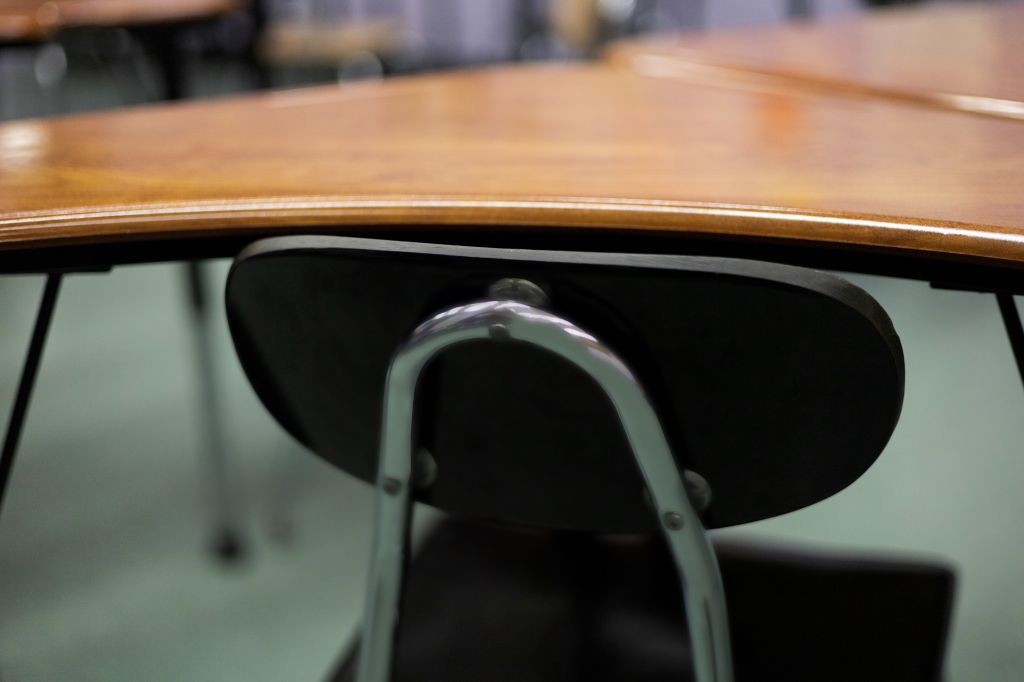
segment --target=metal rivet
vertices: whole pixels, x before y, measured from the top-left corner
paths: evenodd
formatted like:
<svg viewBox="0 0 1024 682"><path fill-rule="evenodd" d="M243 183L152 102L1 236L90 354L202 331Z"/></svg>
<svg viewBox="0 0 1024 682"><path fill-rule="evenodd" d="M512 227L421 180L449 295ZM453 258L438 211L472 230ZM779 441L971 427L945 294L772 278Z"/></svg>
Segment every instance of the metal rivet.
<svg viewBox="0 0 1024 682"><path fill-rule="evenodd" d="M397 495L402 489L402 485L400 481L394 478L385 478L382 484L382 488L385 493L391 495Z"/></svg>
<svg viewBox="0 0 1024 682"><path fill-rule="evenodd" d="M429 451L425 448L420 448L416 453L414 464L414 484L417 489L422 489L430 487L435 481L437 477L437 466L436 462Z"/></svg>
<svg viewBox="0 0 1024 682"><path fill-rule="evenodd" d="M696 472L689 470L684 470L684 484L689 497L692 503L698 512L704 512L710 505L713 497L710 485L706 479Z"/></svg>
<svg viewBox="0 0 1024 682"><path fill-rule="evenodd" d="M664 526L670 530L678 530L683 528L684 523L682 518L678 513L672 512L666 512L663 517Z"/></svg>
<svg viewBox="0 0 1024 682"><path fill-rule="evenodd" d="M545 307L549 302L546 292L538 285L532 281L520 278L505 278L493 283L488 290L489 298L500 300L513 300L537 307Z"/></svg>
<svg viewBox="0 0 1024 682"><path fill-rule="evenodd" d="M489 326L489 334L491 338L496 341L506 341L511 338L511 334L506 324L496 323Z"/></svg>

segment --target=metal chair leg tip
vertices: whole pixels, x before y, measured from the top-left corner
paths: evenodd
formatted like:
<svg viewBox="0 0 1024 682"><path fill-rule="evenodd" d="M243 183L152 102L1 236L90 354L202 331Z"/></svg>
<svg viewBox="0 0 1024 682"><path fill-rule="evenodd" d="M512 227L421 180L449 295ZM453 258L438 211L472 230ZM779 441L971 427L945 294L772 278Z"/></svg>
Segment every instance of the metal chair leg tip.
<svg viewBox="0 0 1024 682"><path fill-rule="evenodd" d="M210 549L211 553L217 562L224 565L231 565L240 563L245 559L248 553L244 541L233 531L223 531L213 539Z"/></svg>

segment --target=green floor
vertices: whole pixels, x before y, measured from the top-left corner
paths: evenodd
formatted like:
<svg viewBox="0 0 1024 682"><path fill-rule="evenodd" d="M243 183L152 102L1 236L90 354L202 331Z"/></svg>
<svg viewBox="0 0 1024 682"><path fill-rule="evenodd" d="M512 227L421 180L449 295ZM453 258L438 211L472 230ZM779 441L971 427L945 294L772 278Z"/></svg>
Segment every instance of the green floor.
<svg viewBox="0 0 1024 682"><path fill-rule="evenodd" d="M70 277L63 292L0 531L0 672L3 680L313 680L326 669L350 633L360 605L369 499L367 491L302 453L267 418L238 372L224 329L219 328L218 358L227 389L225 403L235 472L242 486L252 555L242 566L224 570L204 553L209 517L194 395L192 348L179 268L168 266L124 268L109 275ZM7 403L35 306L39 278L0 279L2 317L0 387ZM281 521L292 522L291 538L281 538Z"/></svg>
<svg viewBox="0 0 1024 682"><path fill-rule="evenodd" d="M0 530L0 678L5 682L28 680L315 680L328 668L355 627L364 579L370 499L366 489L304 455L269 419L240 375L222 320L217 323L217 351L232 458L243 497L252 557L241 566L225 570L203 554L209 524L195 400L195 369L180 267L164 265L120 268L107 275L72 275L65 283ZM1024 514L1024 395L992 296L934 290L923 284L857 276L891 314L906 350L908 383L902 422L881 460L851 488L812 508L730 532L831 547L906 552L944 558L959 567L960 587L948 667L951 681L1024 679L1024 561L1019 530ZM42 284L39 277L1 277L0 282L0 407L6 407L14 388ZM4 113L9 117L25 109L9 99ZM221 287L227 263L215 266Z"/></svg>

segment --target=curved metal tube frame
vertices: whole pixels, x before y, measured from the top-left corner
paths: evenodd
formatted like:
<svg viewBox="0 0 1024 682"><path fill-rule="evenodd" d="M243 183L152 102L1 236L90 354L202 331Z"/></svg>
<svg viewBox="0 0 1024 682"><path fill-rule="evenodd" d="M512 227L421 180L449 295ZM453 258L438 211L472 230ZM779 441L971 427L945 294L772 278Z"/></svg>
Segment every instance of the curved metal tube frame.
<svg viewBox="0 0 1024 682"><path fill-rule="evenodd" d="M591 376L599 384L615 408L655 506L681 580L697 682L732 682L733 676L725 597L715 556L699 518L687 494L682 475L674 459L653 408L636 378L625 364L594 336L550 312L515 301L485 301L458 306L437 314L417 328L393 358L386 381L380 458L378 465L375 530L357 680L361 682L386 682L390 675L395 628L397 624L410 514L410 487L413 471L413 423L416 386L421 372L437 354L453 345L479 339L527 342L557 354Z"/></svg>

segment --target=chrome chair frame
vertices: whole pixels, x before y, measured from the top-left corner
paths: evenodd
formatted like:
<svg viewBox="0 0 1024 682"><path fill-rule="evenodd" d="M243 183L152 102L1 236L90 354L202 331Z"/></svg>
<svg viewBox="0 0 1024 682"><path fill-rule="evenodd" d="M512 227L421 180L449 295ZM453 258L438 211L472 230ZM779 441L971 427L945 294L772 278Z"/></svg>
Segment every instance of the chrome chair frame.
<svg viewBox="0 0 1024 682"><path fill-rule="evenodd" d="M457 306L439 313L420 325L395 353L387 374L376 488L375 528L357 677L358 682L386 682L390 678L411 512L410 488L413 482L414 413L416 388L423 369L441 352L460 343L488 338L498 342L524 342L557 354L593 378L613 404L636 460L679 573L692 647L697 682L733 682L732 659L724 591L716 559L701 520L687 493L683 472L677 467L655 411L636 377L625 363L593 335L549 311L517 300L486 300Z"/></svg>

